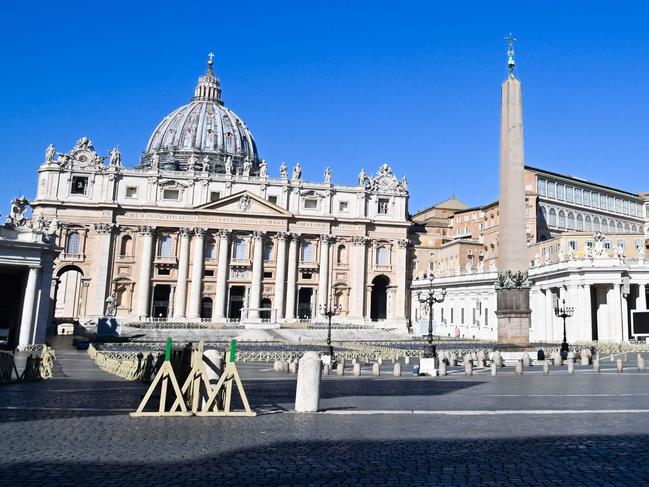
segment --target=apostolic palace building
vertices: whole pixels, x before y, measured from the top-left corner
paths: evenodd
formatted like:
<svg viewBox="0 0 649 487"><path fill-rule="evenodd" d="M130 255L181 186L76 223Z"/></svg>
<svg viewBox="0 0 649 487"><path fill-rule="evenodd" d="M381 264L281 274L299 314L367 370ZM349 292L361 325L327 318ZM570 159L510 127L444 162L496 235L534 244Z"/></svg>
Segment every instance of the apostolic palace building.
<svg viewBox="0 0 649 487"><path fill-rule="evenodd" d="M200 77L190 102L167 115L154 130L137 166L124 168L118 148L104 158L96 152L90 139L83 137L62 154L50 146L38 171L37 195L31 200L33 247L54 261L37 274L11 262L24 291L16 301L22 304L9 326L14 342L26 345L44 337L43 327L66 320L85 322L112 313L125 322L146 320L269 323L320 320L322 307L340 307L335 320L419 333L428 316L417 295L430 288L447 291L444 301L432 309L436 335L493 339L497 334L495 291L499 258L499 202L470 208L455 197L414 214L409 214L407 179L382 163L368 174L363 169L352 185L335 184L328 168L320 182L305 181L300 164L270 166L261 158L251 132L240 117L224 105L220 84L210 59L206 73ZM532 320L529 337L534 340L561 340L561 320L553 314L558 301L564 300L576 309L568 333L569 340L630 340L633 310L646 310L649 263L645 258L649 228L649 197L526 165L525 196ZM38 311L25 316L30 291L41 290L30 301L40 303ZM0 256L1 272L11 263Z"/></svg>

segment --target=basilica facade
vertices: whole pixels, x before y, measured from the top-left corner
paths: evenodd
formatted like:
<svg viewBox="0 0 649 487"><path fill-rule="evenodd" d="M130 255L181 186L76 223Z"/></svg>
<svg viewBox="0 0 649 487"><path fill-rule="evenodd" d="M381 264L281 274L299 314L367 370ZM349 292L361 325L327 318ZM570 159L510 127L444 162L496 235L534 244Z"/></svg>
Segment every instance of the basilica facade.
<svg viewBox="0 0 649 487"><path fill-rule="evenodd" d="M259 154L250 129L222 101L221 86L210 61L206 73L200 77L191 101L165 117L154 131L137 167L125 168L118 148L102 158L87 137L80 138L69 151L59 153L50 145L39 169L36 199L31 201L34 225L56 227L59 247L63 250L54 263L53 284L54 316L59 319L90 320L111 313L124 320L213 321L241 320L278 322L317 319L324 308L336 308L338 319L348 322L378 321L406 325L409 229L407 181L397 178L387 163L380 166L374 174L360 173L358 180L348 185L333 184L331 170L327 168L320 183L305 181L299 162L290 168L283 162L276 177Z"/></svg>

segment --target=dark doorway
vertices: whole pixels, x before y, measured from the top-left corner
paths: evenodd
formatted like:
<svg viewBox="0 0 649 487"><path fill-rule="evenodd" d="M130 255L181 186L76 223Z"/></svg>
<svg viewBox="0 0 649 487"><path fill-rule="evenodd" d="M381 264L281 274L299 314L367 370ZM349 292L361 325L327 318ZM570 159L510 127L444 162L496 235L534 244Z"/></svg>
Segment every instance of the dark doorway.
<svg viewBox="0 0 649 487"><path fill-rule="evenodd" d="M213 303L212 299L208 297L206 297L201 300L200 317L202 319L211 319L212 315Z"/></svg>
<svg viewBox="0 0 649 487"><path fill-rule="evenodd" d="M370 317L372 321L383 320L387 318L387 288L389 284L389 280L386 276L380 275L373 279L372 284Z"/></svg>
<svg viewBox="0 0 649 487"><path fill-rule="evenodd" d="M230 289L230 293L229 310L228 317L231 319L241 319L241 311L244 306L245 290L245 286L232 286Z"/></svg>
<svg viewBox="0 0 649 487"><path fill-rule="evenodd" d="M261 311L260 312L260 318L263 320L270 320L271 318L271 310L272 304L270 299L269 298L265 298L261 300L260 307L265 309Z"/></svg>
<svg viewBox="0 0 649 487"><path fill-rule="evenodd" d="M169 300L171 288L170 285L154 285L153 297L152 310L151 316L154 318L167 318L169 314Z"/></svg>
<svg viewBox="0 0 649 487"><path fill-rule="evenodd" d="M22 314L24 289L26 285L27 268L23 267L5 266L0 269L0 310L2 310L2 321L0 324L0 340L7 339L7 349L14 349L18 344Z"/></svg>
<svg viewBox="0 0 649 487"><path fill-rule="evenodd" d="M313 288L308 287L304 287L299 289L298 296L298 319L310 319L312 316L312 308L311 304L313 293Z"/></svg>

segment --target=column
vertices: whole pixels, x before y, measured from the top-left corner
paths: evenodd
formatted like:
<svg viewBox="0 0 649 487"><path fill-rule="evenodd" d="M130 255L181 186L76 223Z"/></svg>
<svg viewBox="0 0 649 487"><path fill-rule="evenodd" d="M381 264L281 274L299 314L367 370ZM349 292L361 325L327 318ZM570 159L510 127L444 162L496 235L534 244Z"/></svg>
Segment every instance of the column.
<svg viewBox="0 0 649 487"><path fill-rule="evenodd" d="M318 297L318 305L326 306L329 295L328 290L329 264L329 248L332 236L327 235L320 237L320 249L319 256L320 260L319 265L319 274ZM314 310L314 317L317 313L317 306Z"/></svg>
<svg viewBox="0 0 649 487"><path fill-rule="evenodd" d="M366 246L368 239L363 236L352 238L353 254L353 267L354 271L352 276L351 303L350 313L352 318L365 319L364 308L365 297L366 259L367 250Z"/></svg>
<svg viewBox="0 0 649 487"><path fill-rule="evenodd" d="M225 319L227 288L228 270L229 250L229 242L230 230L219 230L219 251L217 275L217 281L215 305L215 315L216 319Z"/></svg>
<svg viewBox="0 0 649 487"><path fill-rule="evenodd" d="M546 338L543 336L545 315L545 305L543 293L538 287L530 289L530 298L532 314L531 315L531 327L533 331L533 337L535 340L540 339L542 340Z"/></svg>
<svg viewBox="0 0 649 487"><path fill-rule="evenodd" d="M287 234L280 231L277 236L276 278L275 283L274 302L274 306L276 309L276 319L284 319L284 303L286 280L286 242Z"/></svg>
<svg viewBox="0 0 649 487"><path fill-rule="evenodd" d="M396 243L397 255L396 261L397 265L396 274L396 279L395 310L394 317L398 320L406 320L406 304L407 278L406 273L408 265L407 260L408 245L409 241L406 239L399 239ZM466 323L470 322L470 317L465 316L465 321Z"/></svg>
<svg viewBox="0 0 649 487"><path fill-rule="evenodd" d="M103 316L105 312L105 304L108 293L108 287L109 275L111 267L111 254L112 232L115 225L111 223L98 223L93 225L96 241L92 254L93 266L93 272L88 291L89 293L88 314L94 316Z"/></svg>
<svg viewBox="0 0 649 487"><path fill-rule="evenodd" d="M609 335L608 339L615 341L623 341L623 329L621 297L621 286L619 283L615 283L609 292L607 301L610 307L609 313L610 319Z"/></svg>
<svg viewBox="0 0 649 487"><path fill-rule="evenodd" d="M138 295L136 307L136 314L141 318L149 316L150 306L149 299L151 283L153 250L153 235L155 227L145 225L143 226L138 226L138 230L141 242L140 266L138 282Z"/></svg>
<svg viewBox="0 0 649 487"><path fill-rule="evenodd" d="M622 340L628 343L629 339L629 326L628 303L628 296L624 295L621 292L620 297L621 314L622 326Z"/></svg>
<svg viewBox="0 0 649 487"><path fill-rule="evenodd" d="M645 311L646 309L647 311L646 289L646 285L644 284L639 284L639 293L638 297L636 301L636 310L640 311L641 310Z"/></svg>
<svg viewBox="0 0 649 487"><path fill-rule="evenodd" d="M187 284L189 263L189 238L190 230L186 228L181 228L179 232L180 243L178 267L173 318L184 318L186 314Z"/></svg>
<svg viewBox="0 0 649 487"><path fill-rule="evenodd" d="M34 330L32 334L34 343L40 344L45 342L48 327L53 316L51 308L53 301L51 297L51 292L53 268L53 260L55 257L53 254L50 258L43 256L41 261L42 267L40 285L40 292L38 310L38 314L36 318Z"/></svg>
<svg viewBox="0 0 649 487"><path fill-rule="evenodd" d="M289 234L288 238L290 239L289 248L287 270L286 297L286 309L285 316L287 320L295 320L297 285L297 264L298 250L299 236L295 234Z"/></svg>
<svg viewBox="0 0 649 487"><path fill-rule="evenodd" d="M551 288L547 288L545 291L545 307L545 334L544 339L548 341L555 340L558 338L554 335L554 295Z"/></svg>
<svg viewBox="0 0 649 487"><path fill-rule="evenodd" d="M577 285L573 284L568 284L566 294L566 306L575 308L574 309L573 317L566 318L566 330L568 343L572 343L579 338L579 319L578 315L580 311L580 302Z"/></svg>
<svg viewBox="0 0 649 487"><path fill-rule="evenodd" d="M36 267L29 267L28 278L23 301L23 305L19 338L19 347L21 348L30 344L32 335L32 325L35 312L36 304L35 298L36 294L38 276L40 268Z"/></svg>
<svg viewBox="0 0 649 487"><path fill-rule="evenodd" d="M169 302L168 306L167 315L168 317L172 317L174 316L175 304L175 297L176 285L171 284L173 285L170 285Z"/></svg>
<svg viewBox="0 0 649 487"><path fill-rule="evenodd" d="M254 308L260 308L262 286L263 266L263 258L264 232L258 231L254 231L252 241L254 243L253 254L253 261L249 305L248 317L254 319L259 318L259 310Z"/></svg>
<svg viewBox="0 0 649 487"><path fill-rule="evenodd" d="M203 268L204 262L203 258L204 250L204 240L205 230L200 228L195 228L193 241L194 243L194 250L192 262L192 270L191 279L190 298L188 310L188 317L192 319L196 319L200 317L200 310L202 286Z"/></svg>
<svg viewBox="0 0 649 487"><path fill-rule="evenodd" d="M577 312L579 322L580 332L577 339L587 341L592 340L592 324L591 301L591 296L590 285L586 284L578 286L581 293L580 308Z"/></svg>

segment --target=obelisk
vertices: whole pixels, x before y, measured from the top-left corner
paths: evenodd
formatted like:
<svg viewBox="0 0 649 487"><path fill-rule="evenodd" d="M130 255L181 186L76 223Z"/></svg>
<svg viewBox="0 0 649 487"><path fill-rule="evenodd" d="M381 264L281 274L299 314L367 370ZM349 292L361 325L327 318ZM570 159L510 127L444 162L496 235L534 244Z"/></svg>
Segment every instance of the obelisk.
<svg viewBox="0 0 649 487"><path fill-rule="evenodd" d="M514 40L511 33L507 39L509 43L508 56L508 75L502 85L501 100L500 163L499 222L498 263L499 278L496 284L498 328L498 341L499 345L529 346L529 331L531 312L529 305L528 257L526 224L524 170L524 155L521 82L516 78L514 71L515 65L513 44Z"/></svg>

